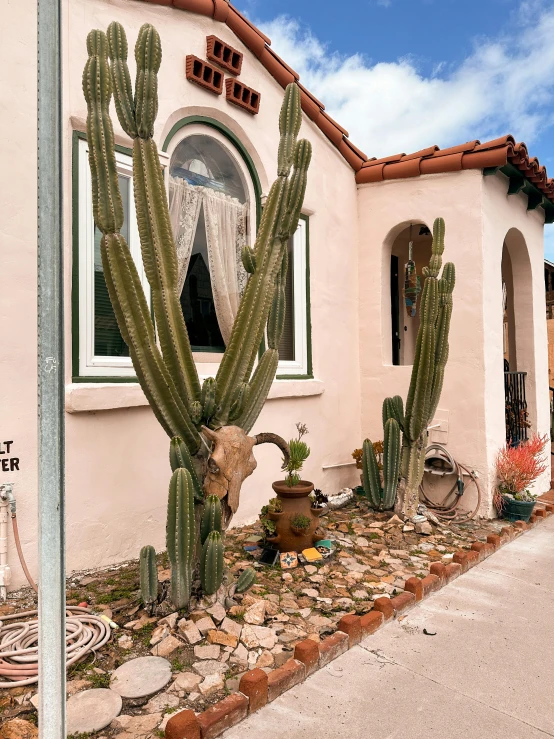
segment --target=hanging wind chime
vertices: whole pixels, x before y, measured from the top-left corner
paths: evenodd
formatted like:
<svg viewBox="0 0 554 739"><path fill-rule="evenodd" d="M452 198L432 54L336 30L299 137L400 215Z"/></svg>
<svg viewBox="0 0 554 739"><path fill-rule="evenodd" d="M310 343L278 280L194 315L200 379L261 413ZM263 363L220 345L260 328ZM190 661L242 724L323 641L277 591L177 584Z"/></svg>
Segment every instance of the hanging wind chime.
<svg viewBox="0 0 554 739"><path fill-rule="evenodd" d="M416 267L413 257L412 225L410 225L410 238L408 250L408 261L405 265L405 277L403 293L406 310L408 317L414 318L416 314L417 304L417 297L421 290L420 278L417 274Z"/></svg>

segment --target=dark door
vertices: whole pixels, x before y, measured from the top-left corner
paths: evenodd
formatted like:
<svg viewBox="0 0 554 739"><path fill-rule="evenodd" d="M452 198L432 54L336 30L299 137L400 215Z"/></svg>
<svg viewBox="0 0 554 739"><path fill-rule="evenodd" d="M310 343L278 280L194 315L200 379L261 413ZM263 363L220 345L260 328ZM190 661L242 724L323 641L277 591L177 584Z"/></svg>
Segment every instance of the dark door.
<svg viewBox="0 0 554 739"><path fill-rule="evenodd" d="M393 365L400 365L400 342L399 297L399 260L397 256L391 255L390 295L391 299L392 357L392 361Z"/></svg>

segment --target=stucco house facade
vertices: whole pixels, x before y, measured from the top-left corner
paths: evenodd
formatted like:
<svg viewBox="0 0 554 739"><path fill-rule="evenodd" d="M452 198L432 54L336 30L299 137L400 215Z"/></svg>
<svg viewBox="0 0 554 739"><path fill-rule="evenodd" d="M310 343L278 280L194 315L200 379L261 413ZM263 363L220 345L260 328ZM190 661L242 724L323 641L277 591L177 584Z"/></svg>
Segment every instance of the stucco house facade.
<svg viewBox="0 0 554 739"><path fill-rule="evenodd" d="M351 454L366 436L381 437L381 402L386 395L407 395L418 318L408 318L402 298L403 271L411 241L417 269L428 257L432 220L441 215L446 221L446 259L456 263L457 278L445 386L430 436L478 474L482 493L479 514L491 515L495 455L506 439L505 360L508 355L509 372L524 373L528 424L540 433L549 432L548 358L543 275L543 225L554 220L554 184L526 148L508 136L482 144L477 140L443 151L434 146L417 153L374 159L360 151L308 90L301 86L303 114L301 136L312 141L313 155L301 223L291 242L287 322L277 377L254 431L272 431L289 439L299 421L308 425L311 451L304 474L323 490L334 491L360 482ZM91 28L105 29L113 19L123 23L132 46L143 22L152 23L160 33L163 49L155 136L165 173L182 270L182 304L201 377L214 376L244 278L235 256L242 244L252 243L263 202L276 172L278 116L285 86L299 76L271 50L270 41L225 0L65 0L63 4L65 303L66 514L68 570L97 567L136 557L143 543L164 547L169 442L155 419L136 379L106 294L92 214L81 75L87 57L85 39ZM4 10L2 46L9 50L3 67L0 156L6 177L0 182L2 268L0 278L1 481L14 483L23 546L32 571L36 571L37 510L36 357L36 9L32 3L12 2ZM252 520L272 494L271 483L280 477L281 460L275 447L256 448L257 470L244 484L234 526ZM124 198L128 243L141 264L133 207L130 144L114 116L120 183ZM15 587L25 581L9 542ZM551 477L545 472L536 490L549 490ZM470 509L477 504L472 490L462 504Z"/></svg>

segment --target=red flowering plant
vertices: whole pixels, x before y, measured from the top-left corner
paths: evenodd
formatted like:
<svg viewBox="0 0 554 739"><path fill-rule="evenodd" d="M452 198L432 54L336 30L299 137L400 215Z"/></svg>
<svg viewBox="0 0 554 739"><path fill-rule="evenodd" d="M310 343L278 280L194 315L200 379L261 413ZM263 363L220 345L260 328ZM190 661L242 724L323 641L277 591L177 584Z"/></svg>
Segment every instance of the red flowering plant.
<svg viewBox="0 0 554 739"><path fill-rule="evenodd" d="M496 460L497 490L494 497L494 505L501 514L503 506L503 496L508 496L517 500L532 502L536 497L530 493L528 488L547 468L544 451L549 441L548 435L541 436L535 433L530 439L515 446L508 445L499 451Z"/></svg>

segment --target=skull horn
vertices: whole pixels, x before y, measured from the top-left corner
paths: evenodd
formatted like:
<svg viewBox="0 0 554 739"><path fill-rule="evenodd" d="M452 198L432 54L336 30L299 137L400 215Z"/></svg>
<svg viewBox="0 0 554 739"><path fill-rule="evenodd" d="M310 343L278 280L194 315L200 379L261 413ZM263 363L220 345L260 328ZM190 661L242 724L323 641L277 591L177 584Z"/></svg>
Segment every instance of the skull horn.
<svg viewBox="0 0 554 739"><path fill-rule="evenodd" d="M210 441L215 442L217 439L217 434L211 429L203 425L201 428L201 430L204 436Z"/></svg>
<svg viewBox="0 0 554 739"><path fill-rule="evenodd" d="M258 445L266 443L274 443L282 452L284 457L283 462L284 465L288 464L290 457L290 451L289 446L285 440L279 435L272 433L260 433L254 436L255 441L255 445Z"/></svg>

